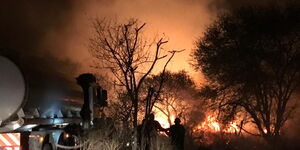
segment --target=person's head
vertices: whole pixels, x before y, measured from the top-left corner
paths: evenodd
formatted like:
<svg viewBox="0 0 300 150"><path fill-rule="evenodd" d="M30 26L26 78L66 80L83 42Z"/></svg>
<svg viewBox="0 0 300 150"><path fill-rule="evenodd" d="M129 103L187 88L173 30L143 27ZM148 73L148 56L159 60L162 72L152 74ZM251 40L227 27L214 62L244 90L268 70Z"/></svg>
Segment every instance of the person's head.
<svg viewBox="0 0 300 150"><path fill-rule="evenodd" d="M181 120L178 118L176 118L174 122L176 124L180 124Z"/></svg>
<svg viewBox="0 0 300 150"><path fill-rule="evenodd" d="M154 120L154 114L153 113L149 114L148 120L149 119L150 120Z"/></svg>

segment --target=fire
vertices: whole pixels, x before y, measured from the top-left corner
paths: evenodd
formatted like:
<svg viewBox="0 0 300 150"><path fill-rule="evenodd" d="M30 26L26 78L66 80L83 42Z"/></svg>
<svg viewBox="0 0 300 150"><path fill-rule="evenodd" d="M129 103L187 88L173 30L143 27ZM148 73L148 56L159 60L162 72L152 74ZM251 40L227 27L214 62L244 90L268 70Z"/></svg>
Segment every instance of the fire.
<svg viewBox="0 0 300 150"><path fill-rule="evenodd" d="M240 129L238 125L239 120L232 121L225 125L219 122L215 113L211 112L206 116L205 120L199 123L194 127L193 128L193 132L198 133L204 132L215 133L221 132L226 133L236 133L241 130ZM153 108L153 112L155 115L155 120L156 120L160 123L163 128L168 128L172 125L174 121L176 116L176 112L172 111L166 107L164 107L160 105L157 106L159 107L155 107ZM185 123L183 122L182 122L183 124Z"/></svg>
<svg viewBox="0 0 300 150"><path fill-rule="evenodd" d="M197 127L193 130L196 131L209 132L213 133L222 132L220 131L227 133L235 133L239 130L238 126L236 122L231 122L226 126L222 126L222 124L218 122L217 118L216 117L212 115L208 115L204 121L197 125Z"/></svg>
<svg viewBox="0 0 300 150"><path fill-rule="evenodd" d="M206 132L215 133L220 132L231 133L235 133L239 131L239 129L238 125L236 121L229 122L226 126L222 124L218 121L216 116L212 115L208 115L204 121L200 123L194 128L194 132ZM169 116L170 118L168 119L167 115L162 112L155 109L154 110L155 116L155 120L159 121L159 122L163 128L168 128L172 125L169 123L173 123L174 119L175 119L175 115L171 115Z"/></svg>
<svg viewBox="0 0 300 150"><path fill-rule="evenodd" d="M163 113L160 111L156 111L154 108L155 116L155 120L156 120L160 123L163 128L169 128L171 125L168 120L168 117ZM175 115L170 115L170 119L171 123L174 121L175 117Z"/></svg>

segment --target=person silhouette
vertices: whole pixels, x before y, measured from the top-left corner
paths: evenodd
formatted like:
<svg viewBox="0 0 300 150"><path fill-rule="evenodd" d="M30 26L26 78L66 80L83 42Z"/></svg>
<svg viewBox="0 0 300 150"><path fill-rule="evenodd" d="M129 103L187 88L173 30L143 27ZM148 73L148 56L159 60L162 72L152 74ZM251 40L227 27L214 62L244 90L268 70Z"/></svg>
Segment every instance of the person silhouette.
<svg viewBox="0 0 300 150"><path fill-rule="evenodd" d="M141 139L141 150L151 150L155 149L156 146L157 148L157 133L160 131L165 131L167 130L163 128L158 121L155 120L154 113L153 115L152 113L148 115L144 122L144 126L142 128L142 134L143 132Z"/></svg>
<svg viewBox="0 0 300 150"><path fill-rule="evenodd" d="M162 128L162 127L158 121L156 120L155 119L154 114L151 113L148 117L147 122L146 120L146 125L147 129L149 132L154 131L164 131L167 129Z"/></svg>
<svg viewBox="0 0 300 150"><path fill-rule="evenodd" d="M175 124L171 126L168 130L168 134L171 138L171 143L173 146L175 150L184 150L184 142L185 134L185 130L184 126L180 124L181 122L182 121L178 118L176 118L174 122Z"/></svg>

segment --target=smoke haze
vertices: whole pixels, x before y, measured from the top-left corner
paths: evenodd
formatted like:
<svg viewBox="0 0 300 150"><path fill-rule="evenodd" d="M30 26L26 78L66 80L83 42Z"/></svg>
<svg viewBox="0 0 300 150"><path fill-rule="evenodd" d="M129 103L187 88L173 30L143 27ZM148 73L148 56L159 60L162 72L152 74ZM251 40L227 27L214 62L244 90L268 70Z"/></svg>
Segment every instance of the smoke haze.
<svg viewBox="0 0 300 150"><path fill-rule="evenodd" d="M86 1L72 0L12 0L10 1L0 1L0 16L1 20L0 29L0 47L10 48L27 55L32 55L42 57L52 55L58 59L67 59L79 66L80 70L84 72L88 71L91 64L91 58L88 52L89 39L93 34L91 22L95 17L117 18L121 20L126 20L133 17L147 23L146 29L149 36L158 35L165 35L169 41L165 49L187 49L179 55L175 56L174 61L170 64L169 69L176 71L183 69L193 73L197 76L188 63L190 59L189 55L194 46L194 41L202 35L206 27L213 22L219 12L251 4L268 4L271 0L256 1L248 0L243 1L235 0L113 0L109 1L103 0L90 0ZM276 0L275 2L281 2Z"/></svg>
<svg viewBox="0 0 300 150"><path fill-rule="evenodd" d="M190 50L193 46L194 40L199 37L207 25L211 22L214 17L215 13L209 8L212 2L208 1L204 1L187 0L189 1L177 0L173 1L169 0L147 0L143 1L139 0L115 0L111 1L99 0L82 1L66 0L49 0L45 1L33 0L24 0L16 1L0 1L0 12L1 21L0 28L0 47L9 48L19 52L22 55L38 57L47 57L51 55L56 59L66 59L77 65L81 63L80 71L88 71L91 64L91 58L88 52L88 39L92 36L93 32L91 22L95 17L117 18L121 20L125 20L133 17L147 23L147 34L151 35L164 34L169 41L168 45L165 49L186 49L186 51L175 57L174 61L170 66L170 70L184 70L192 71L188 63Z"/></svg>

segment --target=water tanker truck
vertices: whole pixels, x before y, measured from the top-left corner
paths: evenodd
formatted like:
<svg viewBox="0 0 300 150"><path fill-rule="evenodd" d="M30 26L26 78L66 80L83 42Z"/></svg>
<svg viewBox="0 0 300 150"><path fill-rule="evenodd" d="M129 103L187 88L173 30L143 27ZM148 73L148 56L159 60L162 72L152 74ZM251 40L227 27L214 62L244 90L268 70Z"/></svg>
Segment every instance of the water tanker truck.
<svg viewBox="0 0 300 150"><path fill-rule="evenodd" d="M81 74L79 77L68 80L51 73L42 71L38 69L32 69L31 66L16 59L5 53L0 51L0 150L48 150L75 149L80 147L78 135L86 129L91 128L94 113L93 109L95 105L101 107L106 106L107 92L98 85L95 78L92 74ZM33 65L38 66L38 64ZM46 70L47 68L42 68Z"/></svg>

